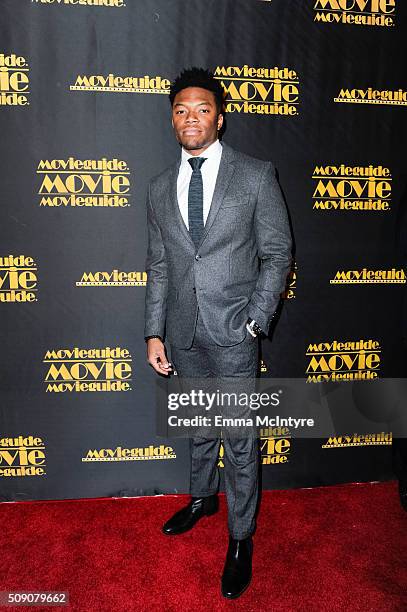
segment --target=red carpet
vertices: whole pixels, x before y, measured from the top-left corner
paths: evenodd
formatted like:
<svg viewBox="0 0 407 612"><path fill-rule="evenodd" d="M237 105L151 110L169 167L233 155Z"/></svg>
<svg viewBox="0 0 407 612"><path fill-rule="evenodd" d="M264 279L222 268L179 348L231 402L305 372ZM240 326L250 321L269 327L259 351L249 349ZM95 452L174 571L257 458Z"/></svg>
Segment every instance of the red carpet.
<svg viewBox="0 0 407 612"><path fill-rule="evenodd" d="M253 579L251 587L237 601L224 600L220 594L220 579L227 547L226 500L221 495L221 510L217 515L204 519L190 532L174 538L160 533L161 524L189 498L182 496L46 502L1 503L1 533L0 590L67 590L70 595L70 607L8 607L3 610L72 610L84 612L136 611L140 608L154 612L178 612L232 610L279 612L356 611L407 611L407 514L399 506L396 483L392 483L362 484L264 493L254 542Z"/></svg>

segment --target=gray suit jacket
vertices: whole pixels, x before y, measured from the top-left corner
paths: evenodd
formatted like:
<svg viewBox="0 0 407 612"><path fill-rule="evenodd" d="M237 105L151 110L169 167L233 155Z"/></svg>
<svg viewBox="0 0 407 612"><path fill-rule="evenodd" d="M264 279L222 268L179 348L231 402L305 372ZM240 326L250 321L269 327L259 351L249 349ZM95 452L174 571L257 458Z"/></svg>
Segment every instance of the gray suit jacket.
<svg viewBox="0 0 407 612"><path fill-rule="evenodd" d="M236 151L222 142L223 149L213 198L201 241L196 250L180 212L177 199L177 180L180 160L152 180L149 185L147 198L148 250L146 262L147 282L145 309L145 336L159 335L178 348L188 348L192 345L198 306L209 334L214 342L222 346L232 346L242 341L246 333L245 324L248 317L254 319L266 334L284 288L291 263L291 237L286 209L272 163L258 160Z"/></svg>

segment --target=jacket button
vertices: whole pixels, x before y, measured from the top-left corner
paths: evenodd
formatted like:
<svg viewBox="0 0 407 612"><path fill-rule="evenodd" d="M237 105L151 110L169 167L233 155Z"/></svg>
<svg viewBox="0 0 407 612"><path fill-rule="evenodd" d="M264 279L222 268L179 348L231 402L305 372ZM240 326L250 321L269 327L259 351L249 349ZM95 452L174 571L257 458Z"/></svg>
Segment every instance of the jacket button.
<svg viewBox="0 0 407 612"><path fill-rule="evenodd" d="M200 260L201 256L198 254L196 255L195 256L195 260L198 260L196 261Z"/></svg>
<svg viewBox="0 0 407 612"><path fill-rule="evenodd" d="M193 293L196 294L196 289L197 288L193 287Z"/></svg>

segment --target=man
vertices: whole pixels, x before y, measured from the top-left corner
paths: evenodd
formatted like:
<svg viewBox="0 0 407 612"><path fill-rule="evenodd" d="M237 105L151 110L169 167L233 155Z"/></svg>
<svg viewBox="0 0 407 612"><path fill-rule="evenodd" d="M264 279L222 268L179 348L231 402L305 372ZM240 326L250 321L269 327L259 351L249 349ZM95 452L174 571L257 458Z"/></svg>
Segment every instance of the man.
<svg viewBox="0 0 407 612"><path fill-rule="evenodd" d="M147 210L149 242L146 266L148 277L146 296L145 329L148 362L160 374L168 376L172 368L166 357L164 339L169 341L173 365L180 377L197 378L233 377L255 379L258 362L258 335L263 331L266 335L284 287L291 260L291 240L287 214L273 165L245 155L220 142L218 136L223 124L222 112L224 93L220 83L207 70L192 68L183 71L171 86L172 123L176 137L182 148L181 159L150 182L147 199ZM222 594L228 598L238 597L249 585L251 578L252 542L258 493L258 440L252 437L230 439L224 435L225 467L225 484L228 507L229 544L222 580ZM200 437L190 440L191 456L190 503L174 515L163 527L164 534L175 535L191 529L198 520L217 511L217 494L219 479L217 464L220 440Z"/></svg>

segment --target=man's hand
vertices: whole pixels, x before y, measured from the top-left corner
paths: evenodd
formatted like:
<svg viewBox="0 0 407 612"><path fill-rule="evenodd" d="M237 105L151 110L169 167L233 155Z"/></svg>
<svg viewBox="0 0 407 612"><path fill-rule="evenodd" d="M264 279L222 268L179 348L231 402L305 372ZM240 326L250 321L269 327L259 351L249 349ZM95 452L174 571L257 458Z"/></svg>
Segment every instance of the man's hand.
<svg viewBox="0 0 407 612"><path fill-rule="evenodd" d="M155 369L157 373L162 374L168 376L172 370L172 366L168 361L165 352L165 346L162 341L158 338L151 338L147 340L147 359L149 364Z"/></svg>

